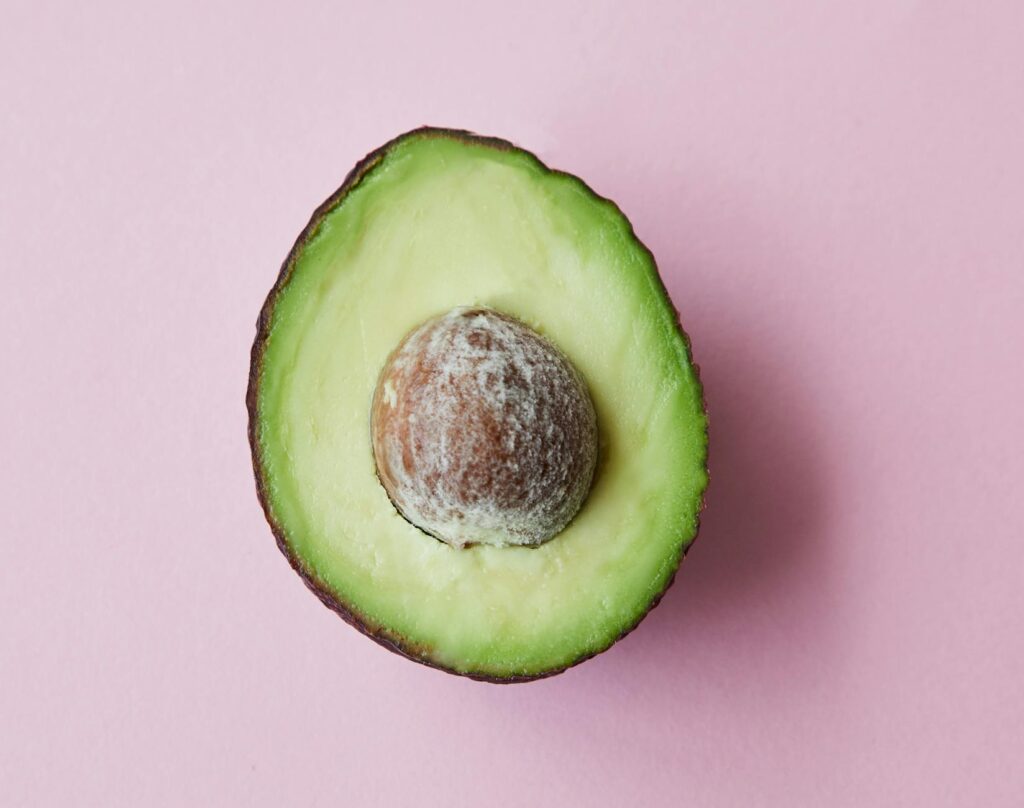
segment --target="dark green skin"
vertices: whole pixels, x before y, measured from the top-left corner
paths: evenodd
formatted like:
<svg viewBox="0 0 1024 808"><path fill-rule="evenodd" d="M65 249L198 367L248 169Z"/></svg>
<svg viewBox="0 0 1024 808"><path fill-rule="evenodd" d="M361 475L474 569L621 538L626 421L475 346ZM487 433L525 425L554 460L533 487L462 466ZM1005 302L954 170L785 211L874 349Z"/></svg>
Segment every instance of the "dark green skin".
<svg viewBox="0 0 1024 808"><path fill-rule="evenodd" d="M602 652L633 630L660 601L675 579L675 571L663 590L651 602L644 614L604 647L583 655L564 666L529 675L501 677L449 669L432 658L431 649L412 642L361 614L351 605L340 601L291 548L283 528L271 514L257 436L257 403L262 365L273 313L278 297L287 284L299 255L326 215L340 204L351 190L377 165L394 146L409 138L443 137L504 151L511 150L525 151L506 140L478 135L465 130L430 127L422 127L402 134L367 155L354 166L339 189L318 207L292 247L262 308L257 323L257 332L252 348L246 403L249 416L248 433L258 497L279 549L310 590L329 608L336 612L344 621L387 649L413 661L452 674L490 683L505 684L533 681L554 676ZM609 201L597 194L579 178L547 167L535 156L530 154L546 171L573 179L598 199ZM699 367L693 363L690 340L679 324L677 311L677 324L699 384ZM632 239L654 260L653 256L631 230ZM671 303L665 286L659 282L659 290L666 302ZM676 562L676 569L694 542L690 541ZM702 496L700 511L705 507Z"/></svg>

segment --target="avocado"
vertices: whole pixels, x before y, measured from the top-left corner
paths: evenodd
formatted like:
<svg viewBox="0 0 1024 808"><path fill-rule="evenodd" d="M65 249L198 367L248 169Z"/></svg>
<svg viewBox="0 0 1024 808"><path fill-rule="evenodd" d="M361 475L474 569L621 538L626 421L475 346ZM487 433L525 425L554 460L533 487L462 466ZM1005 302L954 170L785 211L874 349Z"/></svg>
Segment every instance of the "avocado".
<svg viewBox="0 0 1024 808"><path fill-rule="evenodd" d="M696 535L707 481L707 421L697 366L652 257L620 210L574 176L547 168L536 156L506 141L462 131L427 127L403 134L363 158L312 218L293 246L260 313L252 352L247 399L250 443L259 499L282 552L315 595L352 625L393 652L451 673L504 684L550 676L601 652L634 628L663 595Z"/></svg>

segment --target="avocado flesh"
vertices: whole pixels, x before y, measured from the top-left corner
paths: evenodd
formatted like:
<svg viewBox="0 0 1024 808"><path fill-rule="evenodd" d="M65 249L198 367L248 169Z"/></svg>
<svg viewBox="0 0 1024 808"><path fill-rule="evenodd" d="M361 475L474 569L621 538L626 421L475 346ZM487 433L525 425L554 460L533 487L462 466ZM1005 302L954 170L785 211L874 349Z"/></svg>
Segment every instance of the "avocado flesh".
<svg viewBox="0 0 1024 808"><path fill-rule="evenodd" d="M696 531L706 481L706 421L697 371L651 257L619 210L572 176L550 171L533 156L504 142L429 128L409 133L372 154L318 212L295 246L264 308L254 353L249 397L254 463L263 504L284 552L322 599L367 633L410 657L458 673L501 681L547 676L606 648L636 624L665 590ZM429 318L459 305L486 305L515 316L557 344L584 376L593 398L601 441L599 467L591 493L573 522L554 539L536 549L479 545L459 550L426 536L396 513L376 475L370 442L369 407L379 373L389 354L409 331Z"/></svg>

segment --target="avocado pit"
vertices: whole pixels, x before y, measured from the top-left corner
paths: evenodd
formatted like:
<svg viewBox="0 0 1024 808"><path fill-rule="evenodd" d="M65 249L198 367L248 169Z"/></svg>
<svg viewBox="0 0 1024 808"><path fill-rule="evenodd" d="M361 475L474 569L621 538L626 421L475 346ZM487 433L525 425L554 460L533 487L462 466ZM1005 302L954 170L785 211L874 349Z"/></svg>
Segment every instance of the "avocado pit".
<svg viewBox="0 0 1024 808"><path fill-rule="evenodd" d="M589 492L597 459L597 429L595 411L584 380L558 348L522 322L506 314L485 307L461 307L429 320L409 333L389 357L378 379L371 406L371 439L378 477L402 517L428 534L458 548L473 544L537 546L555 537L573 519Z"/></svg>

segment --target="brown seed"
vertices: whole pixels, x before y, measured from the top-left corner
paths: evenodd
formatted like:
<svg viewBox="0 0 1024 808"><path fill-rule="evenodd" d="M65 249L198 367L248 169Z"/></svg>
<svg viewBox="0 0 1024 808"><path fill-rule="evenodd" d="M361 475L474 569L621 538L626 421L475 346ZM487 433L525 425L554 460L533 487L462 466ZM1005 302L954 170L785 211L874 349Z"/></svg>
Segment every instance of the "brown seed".
<svg viewBox="0 0 1024 808"><path fill-rule="evenodd" d="M384 365L371 407L372 444L378 475L394 505L410 523L455 547L478 543L532 545L543 543L558 534L574 517L590 489L597 457L597 428L593 405L581 376L553 344L514 318L485 307L458 308L424 323L406 336Z"/></svg>

